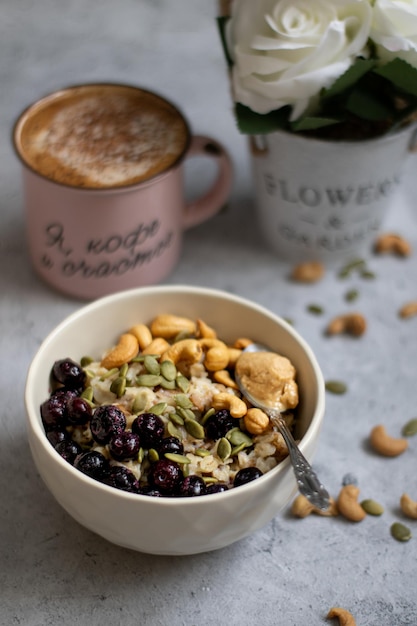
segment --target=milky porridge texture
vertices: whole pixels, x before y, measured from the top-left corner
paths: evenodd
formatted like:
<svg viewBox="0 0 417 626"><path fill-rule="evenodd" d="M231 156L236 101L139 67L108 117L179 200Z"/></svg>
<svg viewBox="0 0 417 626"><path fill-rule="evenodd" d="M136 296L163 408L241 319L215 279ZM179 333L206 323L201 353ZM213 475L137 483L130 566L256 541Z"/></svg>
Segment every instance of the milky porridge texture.
<svg viewBox="0 0 417 626"><path fill-rule="evenodd" d="M25 122L21 134L21 149L24 157L34 169L58 182L75 186L102 188L127 185L148 179L172 166L183 154L188 142L188 132L182 117L169 103L150 93L123 87L97 87L80 88L67 92L64 97L51 99Z"/></svg>

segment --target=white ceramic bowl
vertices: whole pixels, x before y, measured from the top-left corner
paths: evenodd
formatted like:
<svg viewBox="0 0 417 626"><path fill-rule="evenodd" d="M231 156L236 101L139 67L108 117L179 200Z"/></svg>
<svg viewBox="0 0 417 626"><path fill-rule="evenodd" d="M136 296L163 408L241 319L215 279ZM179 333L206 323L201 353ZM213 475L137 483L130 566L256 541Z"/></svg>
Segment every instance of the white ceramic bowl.
<svg viewBox="0 0 417 626"><path fill-rule="evenodd" d="M82 308L67 318L45 339L34 358L28 373L25 394L28 436L34 462L44 482L61 506L82 525L113 543L146 553L170 555L192 554L218 549L234 542L265 525L286 505L296 492L296 482L288 459L263 476L245 485L222 493L190 498L158 498L133 494L112 488L90 478L62 459L47 440L41 421L39 407L48 396L49 373L54 360L69 357L78 360L85 354L99 355L116 341L122 331L139 322L147 323L159 313L169 313L203 319L218 332L219 337L231 342L241 336L249 336L255 341L262 342L289 358L296 368L301 400L298 415L297 437L301 439L300 447L307 459L311 460L315 450L324 413L324 381L318 364L309 346L289 324L269 311L249 301L220 291L188 286L156 286L123 292L100 299Z"/></svg>

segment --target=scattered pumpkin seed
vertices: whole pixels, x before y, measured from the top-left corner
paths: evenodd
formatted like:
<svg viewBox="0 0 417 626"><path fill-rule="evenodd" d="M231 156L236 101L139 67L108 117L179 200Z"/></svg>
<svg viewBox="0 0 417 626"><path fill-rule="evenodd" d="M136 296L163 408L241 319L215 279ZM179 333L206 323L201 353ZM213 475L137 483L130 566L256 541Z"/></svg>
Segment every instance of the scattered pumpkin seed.
<svg viewBox="0 0 417 626"><path fill-rule="evenodd" d="M190 419L186 420L184 425L187 432L189 434L196 439L204 439L205 435L205 432L203 426L198 422L194 419Z"/></svg>
<svg viewBox="0 0 417 626"><path fill-rule="evenodd" d="M146 392L140 391L136 394L132 407L132 412L135 414L140 412L144 410L146 407L148 400L148 398Z"/></svg>
<svg viewBox="0 0 417 626"><path fill-rule="evenodd" d="M164 360L160 365L160 372L162 375L166 380L171 381L175 380L175 379L177 375L177 370L175 365L172 361L168 360Z"/></svg>
<svg viewBox="0 0 417 626"><path fill-rule="evenodd" d="M182 340L190 338L191 336L190 332L185 330L180 330L174 338L173 341L173 343L175 343Z"/></svg>
<svg viewBox="0 0 417 626"><path fill-rule="evenodd" d="M189 458L187 456L175 453L171 453L167 452L169 453L165 453L164 457L175 462L181 465L187 465L191 462Z"/></svg>
<svg viewBox="0 0 417 626"><path fill-rule="evenodd" d="M150 462L157 462L159 459L159 455L156 449L152 448L151 447L148 451L148 458Z"/></svg>
<svg viewBox="0 0 417 626"><path fill-rule="evenodd" d="M315 304L311 304L307 306L308 313L309 312L316 315L322 315L324 312L324 308L319 305Z"/></svg>
<svg viewBox="0 0 417 626"><path fill-rule="evenodd" d="M195 421L196 417L194 413L191 409L187 408L183 408L179 406L176 408L176 412L184 418L184 420L191 420Z"/></svg>
<svg viewBox="0 0 417 626"><path fill-rule="evenodd" d="M161 376L152 374L141 374L143 375L139 375L136 379L137 386L154 387L160 385L162 378Z"/></svg>
<svg viewBox="0 0 417 626"><path fill-rule="evenodd" d="M176 383L178 387L183 393L187 393L190 387L190 382L186 377L181 374L177 374L176 379Z"/></svg>
<svg viewBox="0 0 417 626"><path fill-rule="evenodd" d="M391 526L390 530L392 537L398 541L404 542L409 540L412 536L411 530L406 526L398 522L394 522Z"/></svg>
<svg viewBox="0 0 417 626"><path fill-rule="evenodd" d="M240 445L236 446L233 447L230 454L232 457L236 455L240 452L244 450L247 446L245 443L241 443Z"/></svg>
<svg viewBox="0 0 417 626"><path fill-rule="evenodd" d="M161 376L160 386L165 389L169 390L173 390L176 388L176 384L175 380L168 380L162 377Z"/></svg>
<svg viewBox="0 0 417 626"><path fill-rule="evenodd" d="M193 406L193 404L189 397L185 394L175 394L174 398L176 405L184 409L191 409Z"/></svg>
<svg viewBox="0 0 417 626"><path fill-rule="evenodd" d="M205 425L206 421L213 415L214 415L216 411L212 406L203 416L200 421L202 425Z"/></svg>
<svg viewBox="0 0 417 626"><path fill-rule="evenodd" d="M379 516L383 514L384 510L384 507L373 499L364 499L360 504L363 509L367 514L375 516Z"/></svg>
<svg viewBox="0 0 417 626"><path fill-rule="evenodd" d="M115 394L116 394L117 398L121 398L124 395L126 387L126 378L124 377L118 376L117 378L113 380L110 386L110 391Z"/></svg>
<svg viewBox="0 0 417 626"><path fill-rule="evenodd" d="M126 377L129 367L128 363L125 363L120 367L119 372L119 376L122 377Z"/></svg>
<svg viewBox="0 0 417 626"><path fill-rule="evenodd" d="M417 418L414 418L405 424L402 430L402 435L408 437L413 436L417 434Z"/></svg>
<svg viewBox="0 0 417 626"><path fill-rule="evenodd" d="M212 484L218 483L219 482L218 479L212 476L203 476L203 480L207 485Z"/></svg>
<svg viewBox="0 0 417 626"><path fill-rule="evenodd" d="M365 267L365 261L362 259L354 259L348 263L344 266L342 268L339 272L338 275L339 278L345 278L349 276L352 272L353 270L360 269L364 267Z"/></svg>
<svg viewBox="0 0 417 626"><path fill-rule="evenodd" d="M102 374L100 378L101 380L105 380L117 374L118 376L119 372L119 369L117 368L113 368Z"/></svg>
<svg viewBox="0 0 417 626"><path fill-rule="evenodd" d="M201 448L202 449L196 449L194 452L195 455L203 458L209 456L210 456L211 452L209 450Z"/></svg>
<svg viewBox="0 0 417 626"><path fill-rule="evenodd" d="M182 416L177 413L170 413L169 416L169 420L174 424L178 426L183 426L184 424L184 420Z"/></svg>
<svg viewBox="0 0 417 626"><path fill-rule="evenodd" d="M246 448L253 445L253 441L246 433L242 432L239 428L235 427L230 430L226 433L226 439L234 446L239 446L244 443Z"/></svg>
<svg viewBox="0 0 417 626"><path fill-rule="evenodd" d="M167 422L167 430L169 435L175 437L179 439L182 439L182 433L172 421Z"/></svg>
<svg viewBox="0 0 417 626"><path fill-rule="evenodd" d="M365 279L375 279L376 277L375 273L369 270L365 270L361 271L361 277Z"/></svg>
<svg viewBox="0 0 417 626"><path fill-rule="evenodd" d="M143 355L145 354L140 354L133 358L132 358L130 362L133 363L137 362L139 363L143 363L146 357L150 357L150 356L155 358L157 359L161 356L158 354L149 354Z"/></svg>
<svg viewBox="0 0 417 626"><path fill-rule="evenodd" d="M168 406L166 402L160 402L154 405L150 408L150 412L151 412L156 415L160 415L164 413L167 407Z"/></svg>
<svg viewBox="0 0 417 626"><path fill-rule="evenodd" d="M145 452L144 448L141 447L139 450L137 457L137 461L141 464L145 456Z"/></svg>
<svg viewBox="0 0 417 626"><path fill-rule="evenodd" d="M160 373L160 365L155 357L147 355L146 355L143 363L145 368L149 374L157 375L157 377Z"/></svg>
<svg viewBox="0 0 417 626"><path fill-rule="evenodd" d="M90 385L89 387L86 387L81 394L81 397L89 402L92 402L93 400L93 389Z"/></svg>
<svg viewBox="0 0 417 626"><path fill-rule="evenodd" d="M352 290L348 290L345 295L345 300L348 302L352 302L357 300L359 296L359 293L357 289L350 289Z"/></svg>
<svg viewBox="0 0 417 626"><path fill-rule="evenodd" d="M81 367L85 368L86 367L93 362L94 362L94 359L92 357L88 356L83 356L80 361L80 363Z"/></svg>
<svg viewBox="0 0 417 626"><path fill-rule="evenodd" d="M344 394L347 390L347 386L344 382L335 380L330 380L325 382L325 389L330 392L334 394Z"/></svg>
<svg viewBox="0 0 417 626"><path fill-rule="evenodd" d="M232 447L230 442L226 437L222 437L218 443L217 452L218 455L223 462L228 458L229 458L232 450Z"/></svg>

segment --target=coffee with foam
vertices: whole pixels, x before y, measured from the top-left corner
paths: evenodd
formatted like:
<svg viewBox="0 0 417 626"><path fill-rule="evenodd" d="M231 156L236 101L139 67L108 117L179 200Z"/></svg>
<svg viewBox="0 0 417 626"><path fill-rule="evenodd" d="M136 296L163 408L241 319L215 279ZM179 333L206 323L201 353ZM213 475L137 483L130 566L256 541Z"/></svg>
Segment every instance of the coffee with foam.
<svg viewBox="0 0 417 626"><path fill-rule="evenodd" d="M104 189L131 185L148 180L174 166L183 156L188 146L189 130L183 117L173 105L157 95L137 88L120 85L104 84L74 87L64 90L42 100L28 109L18 122L15 135L18 152L25 163L37 173L58 183L75 187Z"/></svg>

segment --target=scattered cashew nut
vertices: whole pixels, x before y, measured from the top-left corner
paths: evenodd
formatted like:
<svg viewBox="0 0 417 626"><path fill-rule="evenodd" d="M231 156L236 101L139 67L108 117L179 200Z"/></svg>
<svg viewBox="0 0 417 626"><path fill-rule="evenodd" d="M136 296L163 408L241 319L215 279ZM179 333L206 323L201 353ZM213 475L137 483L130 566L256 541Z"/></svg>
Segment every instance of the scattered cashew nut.
<svg viewBox="0 0 417 626"><path fill-rule="evenodd" d="M101 362L101 366L107 369L117 368L126 363L127 363L137 355L139 350L139 344L137 339L132 333L125 333L120 336L118 344L105 355Z"/></svg>
<svg viewBox="0 0 417 626"><path fill-rule="evenodd" d="M152 340L152 334L149 328L144 324L138 324L134 326L128 331L132 334L137 338L139 345L140 350L144 349L151 344Z"/></svg>
<svg viewBox="0 0 417 626"><path fill-rule="evenodd" d="M326 517L337 516L339 512L338 511L337 505L334 499L330 497L330 504L328 509L326 510L319 509L312 504L303 494L299 494L294 500L292 504L291 511L294 516L301 518L307 517L311 513Z"/></svg>
<svg viewBox="0 0 417 626"><path fill-rule="evenodd" d="M222 384L227 387L237 390L238 386L235 381L231 376L228 370L224 369L214 371L213 375L213 379L218 383Z"/></svg>
<svg viewBox="0 0 417 626"><path fill-rule="evenodd" d="M230 393L225 392L221 392L213 396L212 405L216 410L225 409L229 410L232 417L239 418L243 417L247 412L248 408L244 401L234 395Z"/></svg>
<svg viewBox="0 0 417 626"><path fill-rule="evenodd" d="M205 353L204 366L209 371L223 370L228 366L229 360L229 350L224 342L215 338L203 338L198 340L200 346Z"/></svg>
<svg viewBox="0 0 417 626"><path fill-rule="evenodd" d="M340 607L332 607L329 611L327 615L327 619L332 619L337 618L339 621L339 626L356 626L356 621L352 614L347 610Z"/></svg>
<svg viewBox="0 0 417 626"><path fill-rule="evenodd" d="M161 355L167 351L170 346L167 340L161 337L155 337L148 346L142 349L142 355Z"/></svg>
<svg viewBox="0 0 417 626"><path fill-rule="evenodd" d="M346 333L356 337L360 336L365 332L367 324L363 314L357 313L349 313L335 317L329 324L326 330L326 334L331 335Z"/></svg>
<svg viewBox="0 0 417 626"><path fill-rule="evenodd" d="M197 319L196 326L196 336L200 338L217 338L217 334L215 330L206 324L203 320L199 319Z"/></svg>
<svg viewBox="0 0 417 626"><path fill-rule="evenodd" d="M404 452L408 447L408 441L404 438L395 438L388 435L384 426L382 425L377 425L371 430L370 437L370 444L375 451L384 456L393 457L397 456Z"/></svg>
<svg viewBox="0 0 417 626"><path fill-rule="evenodd" d="M366 513L358 501L359 489L356 485L350 484L343 486L339 493L337 500L337 506L340 513L347 519L354 522L362 521L366 517Z"/></svg>
<svg viewBox="0 0 417 626"><path fill-rule="evenodd" d="M412 317L416 315L417 315L417 301L410 301L402 306L399 311L399 316L404 319Z"/></svg>
<svg viewBox="0 0 417 626"><path fill-rule="evenodd" d="M404 493L401 497L400 502L400 506L403 513L408 517L412 519L417 519L417 501L413 501L408 494Z"/></svg>
<svg viewBox="0 0 417 626"><path fill-rule="evenodd" d="M172 339L181 332L186 332L190 334L195 334L196 330L196 323L191 319L179 316L168 314L160 314L154 318L150 325L150 329L154 337L162 337L166 339Z"/></svg>
<svg viewBox="0 0 417 626"><path fill-rule="evenodd" d="M313 283L319 281L324 276L325 270L324 266L321 262L317 261L311 261L298 264L293 269L291 275L291 279L296 282Z"/></svg>
<svg viewBox="0 0 417 626"><path fill-rule="evenodd" d="M186 362L190 364L196 363L201 360L203 354L202 347L196 339L185 339L177 342L170 346L161 356L161 362L168 360L172 361L175 365L181 362Z"/></svg>
<svg viewBox="0 0 417 626"><path fill-rule="evenodd" d="M270 425L270 421L268 415L258 408L249 408L244 418L244 424L247 431L251 434L255 435L259 435L263 433Z"/></svg>
<svg viewBox="0 0 417 626"><path fill-rule="evenodd" d="M393 233L384 233L379 236L375 243L374 250L377 254L390 253L399 256L405 257L410 255L412 251L411 246L403 237L397 234Z"/></svg>

